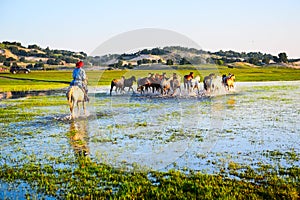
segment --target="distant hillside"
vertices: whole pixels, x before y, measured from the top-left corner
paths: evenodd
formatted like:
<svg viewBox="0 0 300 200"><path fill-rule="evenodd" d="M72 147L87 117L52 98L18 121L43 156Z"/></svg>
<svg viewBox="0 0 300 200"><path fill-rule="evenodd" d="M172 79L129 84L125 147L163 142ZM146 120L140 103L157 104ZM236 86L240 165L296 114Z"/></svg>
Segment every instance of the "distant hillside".
<svg viewBox="0 0 300 200"><path fill-rule="evenodd" d="M135 53L127 54L117 54L93 57L87 57L88 61L94 65L104 65L108 66L112 68L134 68L142 65L149 66L153 64L157 66L160 66L155 64L166 65L187 65L191 64L195 65L204 64L210 64L227 65L230 67L234 67L249 66L254 67L274 65L278 66L291 67L298 68L299 63L299 59L288 60L286 53L281 53L277 56L269 54L258 52L248 52L250 53L241 52L241 53L233 51L223 51L213 52L177 46L171 46L162 48L144 49Z"/></svg>
<svg viewBox="0 0 300 200"><path fill-rule="evenodd" d="M226 65L229 67L234 67L239 68L243 66L258 67L263 67L273 65L287 67L300 68L300 59L288 59L288 56L283 52L277 55L273 55L259 52L247 52L223 51L213 52L196 49L177 46L173 46L161 48L145 49L129 54L110 54L102 56L87 56L87 54L83 52L74 52L66 50L52 50L48 47L44 49L34 44L24 47L21 43L4 41L0 43L0 65L8 67L14 65L22 66L32 69L42 69L46 70L55 69L63 69L73 67L78 60L84 60L86 64L86 68L97 69L98 66L122 69L127 68L163 68L167 66L178 65L192 65L209 64Z"/></svg>
<svg viewBox="0 0 300 200"><path fill-rule="evenodd" d="M4 66L8 67L14 64L15 65L21 66L34 69L37 68L39 69L51 66L74 66L77 61L86 59L87 54L83 52L74 52L66 50L52 50L48 48L48 47L44 49L36 45L28 45L28 47L24 47L21 43L17 42L11 42L5 41L0 43L0 62Z"/></svg>

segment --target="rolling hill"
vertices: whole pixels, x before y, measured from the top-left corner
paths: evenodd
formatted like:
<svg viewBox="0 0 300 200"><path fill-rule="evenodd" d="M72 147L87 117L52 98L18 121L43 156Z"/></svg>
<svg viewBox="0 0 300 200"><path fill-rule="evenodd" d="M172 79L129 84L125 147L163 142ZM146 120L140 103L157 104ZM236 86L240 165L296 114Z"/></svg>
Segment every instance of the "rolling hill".
<svg viewBox="0 0 300 200"><path fill-rule="evenodd" d="M28 47L24 47L21 43L4 41L0 43L0 65L8 67L14 63L20 66L35 69L64 69L67 67L73 67L78 60L84 60L87 68L98 66L104 66L109 67L112 69L117 68L121 69L126 68L141 68L141 66L151 66L155 68L165 67L168 65L190 65L211 64L226 65L231 68L254 67L261 67L274 66L300 68L300 59L294 59L288 60L286 53L280 53L278 56L259 52L251 52L247 53L243 52L227 51L210 52L193 48L189 48L177 46L173 46L161 48L145 49L129 54L111 54L100 56L89 56L83 52L74 52L66 50L52 50L48 48L42 48L36 45L28 45Z"/></svg>

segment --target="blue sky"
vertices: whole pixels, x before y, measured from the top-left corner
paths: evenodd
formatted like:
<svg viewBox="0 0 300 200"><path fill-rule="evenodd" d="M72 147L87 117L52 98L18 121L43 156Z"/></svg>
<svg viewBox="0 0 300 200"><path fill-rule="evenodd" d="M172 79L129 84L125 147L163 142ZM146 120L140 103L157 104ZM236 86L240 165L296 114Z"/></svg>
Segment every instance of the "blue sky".
<svg viewBox="0 0 300 200"><path fill-rule="evenodd" d="M128 31L145 28L155 28L171 30L187 36L196 42L205 50L215 51L219 50L252 51L259 51L276 55L281 52L286 52L290 58L300 57L299 45L300 41L300 1L296 0L247 0L229 0L225 1L219 0L206 1L202 0L153 0L149 1L135 0L101 0L97 1L61 0L44 1L32 0L0 0L1 16L0 24L1 28L0 35L0 41L19 41L24 45L37 44L44 48L48 46L54 49L65 49L75 51L83 51L89 54L102 43L117 35Z"/></svg>

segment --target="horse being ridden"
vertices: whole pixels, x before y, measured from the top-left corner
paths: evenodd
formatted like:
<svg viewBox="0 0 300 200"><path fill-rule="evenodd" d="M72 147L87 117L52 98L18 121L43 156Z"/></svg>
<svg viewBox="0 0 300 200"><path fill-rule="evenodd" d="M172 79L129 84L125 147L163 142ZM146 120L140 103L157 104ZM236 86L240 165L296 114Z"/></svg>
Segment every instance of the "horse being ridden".
<svg viewBox="0 0 300 200"><path fill-rule="evenodd" d="M70 82L70 86L77 86L83 91L84 95L84 99L85 101L89 101L88 94L87 81L87 77L84 69L81 68L85 65L84 64L82 61L80 61L76 63L76 67L73 71L72 75L73 79L71 83Z"/></svg>
<svg viewBox="0 0 300 200"><path fill-rule="evenodd" d="M74 109L76 105L78 109L78 115L80 112L80 105L79 103L81 102L83 107L84 113L85 114L86 114L85 99L85 95L82 89L77 86L71 86L67 92L67 98L70 108L71 116L73 120L75 118L75 114Z"/></svg>

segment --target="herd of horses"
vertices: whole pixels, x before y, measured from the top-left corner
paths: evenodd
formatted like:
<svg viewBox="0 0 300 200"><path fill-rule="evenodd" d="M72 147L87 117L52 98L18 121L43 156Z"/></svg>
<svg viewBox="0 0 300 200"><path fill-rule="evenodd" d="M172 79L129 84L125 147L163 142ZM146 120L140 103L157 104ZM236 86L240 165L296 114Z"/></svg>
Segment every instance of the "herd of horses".
<svg viewBox="0 0 300 200"><path fill-rule="evenodd" d="M169 95L173 96L177 94L181 94L181 76L175 73L171 77L167 77L165 73L159 74L149 73L147 77L139 78L137 81L135 75L127 79L123 76L119 79L114 79L111 81L110 92L111 96L114 88L115 88L115 93L120 93L125 92L125 88L128 88L128 93L131 89L134 92L133 86L134 82L137 82L137 91L142 94L146 92L148 93L150 92L154 93L157 92L163 95ZM234 87L235 76L232 74L227 75L225 74L221 77L212 73L204 77L203 82L203 88L208 92L213 92L223 87L229 90ZM199 95L200 91L200 76L198 75L194 78L194 72L190 72L189 74L183 76L183 86L185 90L189 93L196 90Z"/></svg>
<svg viewBox="0 0 300 200"><path fill-rule="evenodd" d="M116 93L121 93L125 92L125 88L128 88L128 93L131 89L133 93L134 91L133 86L135 81L137 84L137 91L142 94L151 92L154 93L158 93L162 95L169 95L173 96L179 93L181 96L181 76L175 73L173 73L171 77L167 77L165 73L159 74L149 73L147 77L139 78L137 81L135 75L127 79L123 76L119 79L114 79L111 81L110 92L111 96L114 87ZM225 74L221 77L212 73L203 78L203 87L206 92L212 93L218 90L222 87L228 90L234 88L234 84L235 76L232 74L227 75ZM80 103L82 103L84 113L86 113L84 93L78 86L71 86L66 93L67 97L70 108L72 120L75 117L74 109L76 105L80 111ZM183 87L188 93L196 91L199 95L201 90L200 76L198 75L194 77L194 72L190 72L189 74L183 76Z"/></svg>

